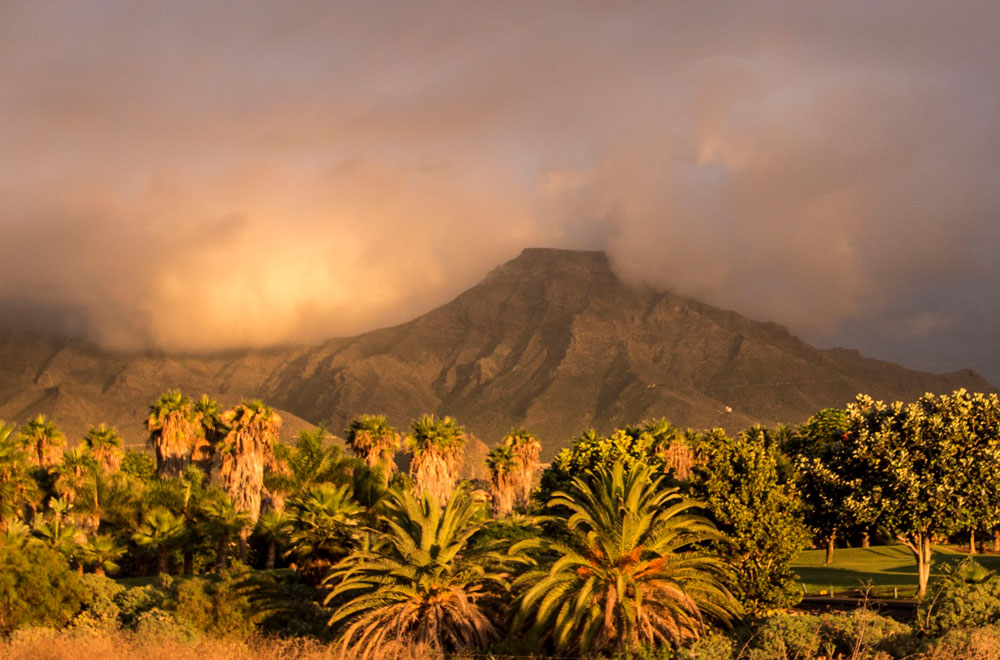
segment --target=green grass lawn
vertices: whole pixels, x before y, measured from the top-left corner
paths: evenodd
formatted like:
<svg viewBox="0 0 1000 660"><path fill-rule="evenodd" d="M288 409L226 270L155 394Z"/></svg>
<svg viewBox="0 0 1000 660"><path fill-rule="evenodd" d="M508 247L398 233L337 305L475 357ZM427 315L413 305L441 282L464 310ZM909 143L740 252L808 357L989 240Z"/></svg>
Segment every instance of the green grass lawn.
<svg viewBox="0 0 1000 660"><path fill-rule="evenodd" d="M838 595L859 595L867 583L872 586L870 595L874 597L892 597L894 586L900 598L912 598L916 591L916 565L912 554L904 545L863 548L837 548L834 554L834 562L828 566L824 566L825 553L823 549L803 551L793 563L793 567L809 595L818 595L822 590ZM935 546L931 579L932 584L944 565L955 565L969 555L950 546ZM990 569L1000 571L1000 554L975 555L976 560Z"/></svg>

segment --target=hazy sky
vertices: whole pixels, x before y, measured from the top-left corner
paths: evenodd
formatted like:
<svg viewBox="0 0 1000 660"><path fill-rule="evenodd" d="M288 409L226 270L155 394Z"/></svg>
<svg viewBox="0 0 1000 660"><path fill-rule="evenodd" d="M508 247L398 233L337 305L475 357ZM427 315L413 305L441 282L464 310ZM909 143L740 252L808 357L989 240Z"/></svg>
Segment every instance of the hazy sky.
<svg viewBox="0 0 1000 660"><path fill-rule="evenodd" d="M446 301L527 246L606 249L620 273L764 320L775 320L818 346L843 345L934 372L972 366L1000 385L1000 5L996 2L470 2L50 2L6 0L0 6L0 307L5 324L81 333L114 348L207 349L320 339L400 322Z"/></svg>

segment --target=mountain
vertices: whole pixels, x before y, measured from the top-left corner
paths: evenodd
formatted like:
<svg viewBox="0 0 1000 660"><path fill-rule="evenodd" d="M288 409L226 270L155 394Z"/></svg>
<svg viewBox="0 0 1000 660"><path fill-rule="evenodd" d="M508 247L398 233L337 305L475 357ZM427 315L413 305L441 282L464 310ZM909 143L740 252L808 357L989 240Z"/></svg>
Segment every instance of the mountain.
<svg viewBox="0 0 1000 660"><path fill-rule="evenodd" d="M545 458L585 428L608 429L662 415L681 427L706 428L719 425L732 432L756 422L797 424L824 407L842 406L862 391L882 399L912 400L927 391L946 392L962 387L977 391L997 391L973 370L934 375L867 358L847 349L820 350L798 339L778 324L757 322L672 293L626 284L615 275L604 253L530 248L453 301L407 323L313 346L237 351L215 355L119 354L105 352L78 340L41 339L10 333L0 336L0 418L20 421L40 411L54 418L72 438L79 438L90 424L103 421L118 425L132 445L144 441L144 416L159 393L174 386L195 397L206 392L228 405L242 398L260 397L283 412L288 433L325 421L335 433L361 412L383 412L401 429L414 417L427 412L452 415L490 445L515 425L530 428L542 438Z"/></svg>

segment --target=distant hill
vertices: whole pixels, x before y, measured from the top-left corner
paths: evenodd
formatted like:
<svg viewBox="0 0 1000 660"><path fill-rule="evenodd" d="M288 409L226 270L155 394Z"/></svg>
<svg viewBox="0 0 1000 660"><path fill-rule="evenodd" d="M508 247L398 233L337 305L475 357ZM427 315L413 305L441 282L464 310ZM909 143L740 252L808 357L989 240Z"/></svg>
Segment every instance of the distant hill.
<svg viewBox="0 0 1000 660"><path fill-rule="evenodd" d="M421 413L451 414L490 446L513 426L529 427L543 439L543 459L589 426L601 431L652 417L665 416L680 427L721 427L734 431L756 422L798 424L823 407L842 406L862 391L883 399L911 400L926 392L946 392L962 387L979 392L997 390L972 370L935 375L868 358L846 349L820 350L801 341L777 324L756 322L682 296L625 284L614 274L604 253L528 248L453 301L407 323L313 346L237 351L212 355L108 354L79 340L42 339L11 333L0 335L0 419L20 421L40 412L50 415L75 440L90 424L103 421L119 426L132 446L145 441L143 423L149 407L161 391L178 387L195 398L205 392L228 405L245 398L261 398L282 411L288 433L325 421L336 434L357 414L382 411L401 429Z"/></svg>

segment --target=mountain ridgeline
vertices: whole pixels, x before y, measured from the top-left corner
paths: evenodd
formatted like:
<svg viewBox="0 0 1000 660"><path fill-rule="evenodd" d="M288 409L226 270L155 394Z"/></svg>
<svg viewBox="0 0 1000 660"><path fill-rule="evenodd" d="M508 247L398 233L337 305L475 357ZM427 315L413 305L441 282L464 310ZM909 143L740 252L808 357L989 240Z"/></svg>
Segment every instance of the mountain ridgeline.
<svg viewBox="0 0 1000 660"><path fill-rule="evenodd" d="M323 421L337 434L356 416L368 412L383 413L401 429L423 412L454 416L485 443L493 446L513 425L531 428L543 441L543 460L590 426L600 431L662 415L680 427L739 429L751 424L800 423L823 407L841 407L861 391L882 399L912 400L925 392L948 392L960 387L976 391L997 391L970 369L938 376L867 358L846 349L819 350L774 323L760 323L675 294L625 284L614 274L604 253L528 248L455 300L407 323L313 346L239 351L209 355L121 354L104 352L78 340L43 339L15 333L0 334L0 419L20 422L41 412L53 418L72 440L81 437L92 423L116 424L132 446L144 443L147 408L165 389L177 388L194 397L206 392L228 406L244 398L261 398L283 412L286 434Z"/></svg>

